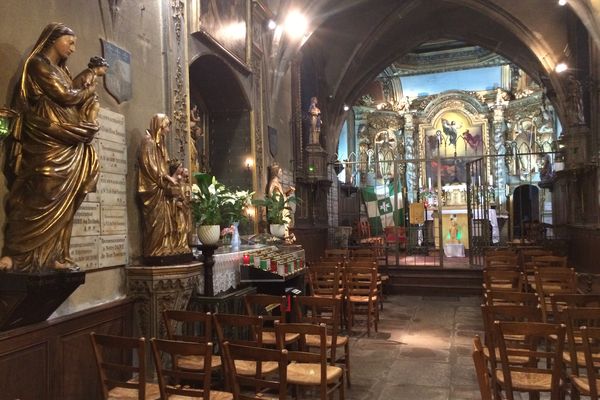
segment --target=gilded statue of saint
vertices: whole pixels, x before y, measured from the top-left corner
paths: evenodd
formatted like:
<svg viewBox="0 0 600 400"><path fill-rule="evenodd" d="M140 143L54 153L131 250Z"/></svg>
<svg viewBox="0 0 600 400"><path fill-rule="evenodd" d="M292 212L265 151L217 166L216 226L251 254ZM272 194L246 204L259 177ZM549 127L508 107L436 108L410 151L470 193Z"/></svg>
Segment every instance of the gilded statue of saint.
<svg viewBox="0 0 600 400"><path fill-rule="evenodd" d="M279 192L283 196L284 200L295 196L295 187L291 186L288 190L284 190L282 181L283 175L283 170L276 161L270 167L270 180L267 189L267 193L272 196L275 192ZM294 201L290 201L287 205L292 210L284 209L284 216L288 218L290 222L289 222L288 226L293 228L294 222L294 216L296 203Z"/></svg>
<svg viewBox="0 0 600 400"><path fill-rule="evenodd" d="M142 141L139 162L138 192L142 202L143 236L143 256L148 257L161 257L191 252L189 247L180 243L178 230L177 217L179 207L184 205L181 199L182 193L182 187L176 172L172 174L169 168L169 157L164 137L170 132L170 120L165 114L156 114L151 118L150 125Z"/></svg>
<svg viewBox="0 0 600 400"><path fill-rule="evenodd" d="M71 234L74 215L87 194L95 190L99 168L97 156L91 142L99 127L85 118L83 105L95 96L95 82L84 88L74 87L70 73L66 66L67 59L75 51L76 37L71 29L60 23L52 23L46 26L25 62L13 105L20 115L12 134L12 143L7 161L11 173L6 208L7 221L3 256L0 260L0 269L11 269L19 271L36 272L47 269L60 269L74 266L69 254Z"/></svg>

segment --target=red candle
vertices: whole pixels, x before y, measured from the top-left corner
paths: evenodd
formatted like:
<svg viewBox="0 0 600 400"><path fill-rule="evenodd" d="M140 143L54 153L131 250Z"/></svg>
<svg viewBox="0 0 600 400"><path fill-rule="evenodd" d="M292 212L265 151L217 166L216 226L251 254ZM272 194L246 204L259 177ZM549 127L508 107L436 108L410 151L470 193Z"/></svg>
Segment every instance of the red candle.
<svg viewBox="0 0 600 400"><path fill-rule="evenodd" d="M245 265L249 265L250 263L250 258L249 254L245 253L244 255L243 253L243 264Z"/></svg>

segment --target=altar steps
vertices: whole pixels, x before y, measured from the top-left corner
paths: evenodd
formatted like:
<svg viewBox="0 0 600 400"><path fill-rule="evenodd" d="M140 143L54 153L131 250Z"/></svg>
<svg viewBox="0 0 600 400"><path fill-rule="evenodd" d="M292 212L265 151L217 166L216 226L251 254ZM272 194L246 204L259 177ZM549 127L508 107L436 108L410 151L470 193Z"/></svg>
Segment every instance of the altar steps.
<svg viewBox="0 0 600 400"><path fill-rule="evenodd" d="M432 296L437 295L443 296L448 295L460 296L467 295L481 295L483 279L481 270L475 269L444 269L432 267L408 267L390 266L387 268L390 279L383 291L389 294L411 294Z"/></svg>

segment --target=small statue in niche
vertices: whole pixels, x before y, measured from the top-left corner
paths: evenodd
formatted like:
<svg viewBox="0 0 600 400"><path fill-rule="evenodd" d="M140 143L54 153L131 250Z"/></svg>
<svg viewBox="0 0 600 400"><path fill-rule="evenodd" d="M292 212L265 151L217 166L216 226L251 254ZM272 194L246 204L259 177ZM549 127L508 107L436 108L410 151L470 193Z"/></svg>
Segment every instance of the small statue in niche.
<svg viewBox="0 0 600 400"><path fill-rule="evenodd" d="M95 56L89 59L88 68L76 76L73 81L73 87L83 89L93 86L95 87L97 83L97 78L105 75L109 67L109 65L103 57ZM96 94L83 105L82 110L86 120L88 122L97 124L97 117L99 110L99 104L98 95Z"/></svg>
<svg viewBox="0 0 600 400"><path fill-rule="evenodd" d="M270 175L270 180L267 188L267 192L269 195L273 195L273 193L278 192L282 195L285 200L291 197L295 197L295 187L291 186L286 190L284 190L282 179L283 177L283 170L276 161L271 165L269 169ZM294 223L294 217L296 201L291 201L287 204L292 210L284 210L284 214L289 218L289 222L288 227L293 227Z"/></svg>
<svg viewBox="0 0 600 400"><path fill-rule="evenodd" d="M203 151L203 144L202 146L203 135L201 123L201 119L199 113L198 106L194 105L190 111L190 135L192 140L190 148L190 154L192 165L196 168L192 168L193 171L201 171L203 167L203 163L201 159Z"/></svg>
<svg viewBox="0 0 600 400"><path fill-rule="evenodd" d="M574 75L570 74L568 80L568 114L569 124L572 126L576 126L585 125L585 122L583 106L583 95L582 86L580 82L576 79Z"/></svg>
<svg viewBox="0 0 600 400"><path fill-rule="evenodd" d="M189 252L188 240L191 229L191 212L190 208L191 192L191 187L189 179L189 170L183 166L181 162L177 160L172 160L169 164L169 171L174 182L172 203L175 222L173 234L174 253L184 253Z"/></svg>
<svg viewBox="0 0 600 400"><path fill-rule="evenodd" d="M309 144L319 144L320 133L322 120L321 119L321 112L317 105L319 100L315 97L312 97L308 112L310 121L310 133Z"/></svg>
<svg viewBox="0 0 600 400"><path fill-rule="evenodd" d="M458 238L458 233L459 229L456 215L452 215L450 219L449 236L449 238L446 243L449 244L458 244L461 242Z"/></svg>
<svg viewBox="0 0 600 400"><path fill-rule="evenodd" d="M20 115L20 121L12 132L12 145L7 159L9 169L12 173L6 205L7 221L3 254L0 264L0 269L10 269L27 272L37 272L48 269L62 269L76 267L70 257L70 244L74 215L88 193L95 191L99 172L98 158L91 142L98 130L98 125L88 120L84 105L95 100L95 80L86 87L75 87L66 65L68 58L75 50L76 38L73 30L61 23L52 23L46 26L24 64L14 104Z"/></svg>

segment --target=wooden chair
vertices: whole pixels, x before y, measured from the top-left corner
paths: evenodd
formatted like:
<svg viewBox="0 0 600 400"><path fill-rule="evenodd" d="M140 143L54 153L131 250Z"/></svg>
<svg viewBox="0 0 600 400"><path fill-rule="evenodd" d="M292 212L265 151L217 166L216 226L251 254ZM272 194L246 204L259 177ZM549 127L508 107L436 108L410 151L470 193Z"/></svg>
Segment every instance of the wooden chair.
<svg viewBox="0 0 600 400"><path fill-rule="evenodd" d="M485 339L484 356L489 361L492 371L496 371L500 362L500 355L498 341L494 327L494 321L527 322L542 322L542 313L539 305L536 303L532 305L516 304L498 304L490 305L482 304L481 308L484 326ZM511 356L511 362L518 364L526 364L530 361L527 357ZM497 379L495 372L492 376L492 386L495 391L495 398L499 398ZM510 339L517 341L522 339L521 335Z"/></svg>
<svg viewBox="0 0 600 400"><path fill-rule="evenodd" d="M233 392L235 400L266 400L270 399L287 400L287 374L288 354L287 350L272 349L244 346L225 342L223 347L224 357L227 368L231 375L230 380L233 384ZM238 373L236 365L249 364L247 363L257 364L256 375L250 376ZM262 365L265 363L275 363L278 365L277 374L270 374L268 378L263 376L262 371ZM251 395L242 392L242 387L253 387L255 394Z"/></svg>
<svg viewBox="0 0 600 400"><path fill-rule="evenodd" d="M374 250L370 248L362 248L352 249L350 253L350 260L367 259L363 261L372 261L377 262L377 257Z"/></svg>
<svg viewBox="0 0 600 400"><path fill-rule="evenodd" d="M366 315L367 323L367 333L370 337L371 325L374 325L375 332L378 332L379 309L377 306L379 299L377 288L377 269L373 267L363 267L347 266L345 272L344 279L347 296L347 310L350 329L354 324L354 315L359 314Z"/></svg>
<svg viewBox="0 0 600 400"><path fill-rule="evenodd" d="M552 321L553 316L550 295L553 294L573 294L577 293L577 280L575 270L561 267L545 267L535 269L535 290L539 297L546 322Z"/></svg>
<svg viewBox="0 0 600 400"><path fill-rule="evenodd" d="M552 251L548 249L536 248L524 248L519 250L519 262L521 269L525 269L524 268L525 263L531 262L533 257L540 256L546 256L553 255Z"/></svg>
<svg viewBox="0 0 600 400"><path fill-rule="evenodd" d="M556 400L563 399L566 391L566 384L562 372L562 357L565 335L565 325L525 322L506 322L494 321L495 335L498 343L501 363L501 368L496 369L494 374L498 385L505 392L507 400L515 400L514 392L528 392L530 397L534 396L538 398L539 394L543 392L550 393L550 400ZM556 346L550 350L544 350L544 345L551 337L557 337ZM517 363L512 360L516 357L529 359L528 363ZM513 339L517 337L522 337L521 341ZM543 360L551 360L546 363L540 362Z"/></svg>
<svg viewBox="0 0 600 400"><path fill-rule="evenodd" d="M152 347L161 399L180 400L188 399L193 400L201 399L206 400L233 400L233 393L218 391L211 390L211 370L210 363L213 353L213 346L211 342L205 343L187 342L157 339L153 338L150 342ZM204 357L204 368L200 370L186 370L170 367L175 364L176 357Z"/></svg>
<svg viewBox="0 0 600 400"><path fill-rule="evenodd" d="M479 388L480 390L481 400L492 400L491 373L488 367L488 363L484 354L484 349L479 336L475 336L473 340L473 347L472 356L478 381Z"/></svg>
<svg viewBox="0 0 600 400"><path fill-rule="evenodd" d="M343 368L328 364L326 339L327 337L327 329L325 325L318 325L302 323L294 323L290 324L278 324L276 327L276 334L279 341L278 348L283 349L283 339L287 333L297 333L304 337L313 335L319 338L318 354L306 351L288 351L288 358L291 362L287 367L287 376L288 384L302 386L315 386L319 388L319 399L324 400L331 399L335 390L339 391L339 399L343 400L345 396L345 389Z"/></svg>
<svg viewBox="0 0 600 400"><path fill-rule="evenodd" d="M365 259L357 258L350 261L345 265L349 267L370 268L376 268L377 276L377 284L376 286L378 294L378 305L380 310L383 310L383 306L384 284L389 280L389 276L380 273L380 268L379 264L375 261L370 260L366 258Z"/></svg>
<svg viewBox="0 0 600 400"><path fill-rule="evenodd" d="M525 291L526 281L524 274L517 270L508 270L489 268L491 269L484 269L483 274L483 284L484 290L519 292Z"/></svg>
<svg viewBox="0 0 600 400"><path fill-rule="evenodd" d="M284 296L279 296L263 294L249 294L244 297L244 302L248 316L261 316L263 320L262 339L262 344L268 346L276 346L276 341L274 327L275 323L286 322L287 298ZM291 335L286 338L286 345L299 341L299 335Z"/></svg>
<svg viewBox="0 0 600 400"><path fill-rule="evenodd" d="M494 268L498 268L507 269L505 268L514 269L518 269L519 264L518 263L518 256L515 254L510 254L508 255L497 255L485 256L485 268L488 269Z"/></svg>
<svg viewBox="0 0 600 400"><path fill-rule="evenodd" d="M311 294L318 297L334 297L339 299L343 299L342 269L339 263L332 266L320 263L310 264L308 269L309 283Z"/></svg>
<svg viewBox="0 0 600 400"><path fill-rule="evenodd" d="M570 367L571 373L575 377L580 376L579 369L586 367L585 357L582 345L582 336L581 327L594 328L600 328L600 308L596 307L585 307L567 306L560 314L566 326L567 345L563 357L564 363ZM596 368L600 367L599 363Z"/></svg>
<svg viewBox="0 0 600 400"><path fill-rule="evenodd" d="M263 347L262 339L263 325L263 316L254 316L227 314L214 314L215 327L217 332L220 348L223 348L225 342L253 347ZM236 366L236 373L241 375L250 376L256 375L257 369L256 363L239 361L235 362ZM261 373L265 375L272 373L278 369L277 363L272 363L266 362L262 364ZM232 372L228 370L225 364L226 379L228 388L233 388L233 383L231 380Z"/></svg>
<svg viewBox="0 0 600 400"><path fill-rule="evenodd" d="M346 380L349 386L351 385L350 374L350 351L349 338L346 336L339 335L340 327L340 313L342 301L336 298L321 298L305 296L296 296L294 299L296 318L296 322L316 324L317 325L324 324L327 328L326 346L330 352L330 359L332 366L340 362L345 366ZM307 335L305 338L305 343L308 348L315 347L320 347L320 337L313 335ZM338 349L343 349L343 355L338 355Z"/></svg>
<svg viewBox="0 0 600 400"><path fill-rule="evenodd" d="M102 400L136 400L157 399L160 395L159 385L152 383L146 383L145 352L145 339L96 334L92 332L90 336L102 390ZM137 352L138 366L133 364L133 352Z"/></svg>
<svg viewBox="0 0 600 400"><path fill-rule="evenodd" d="M212 327L213 321L212 313L206 313L193 311L165 310L162 314L167 333L167 338L170 340L203 343L213 342L213 331ZM176 359L177 367L192 370L204 370L204 356L191 356L180 357ZM221 369L222 365L222 360L220 355L213 355L211 359L211 367L212 371Z"/></svg>
<svg viewBox="0 0 600 400"><path fill-rule="evenodd" d="M572 390L572 398L579 398L576 396L582 394L590 397L590 400L598 400L600 391L600 382L598 374L598 367L600 364L600 328L591 328L585 326L581 328L582 342L585 364L586 376L571 376Z"/></svg>

